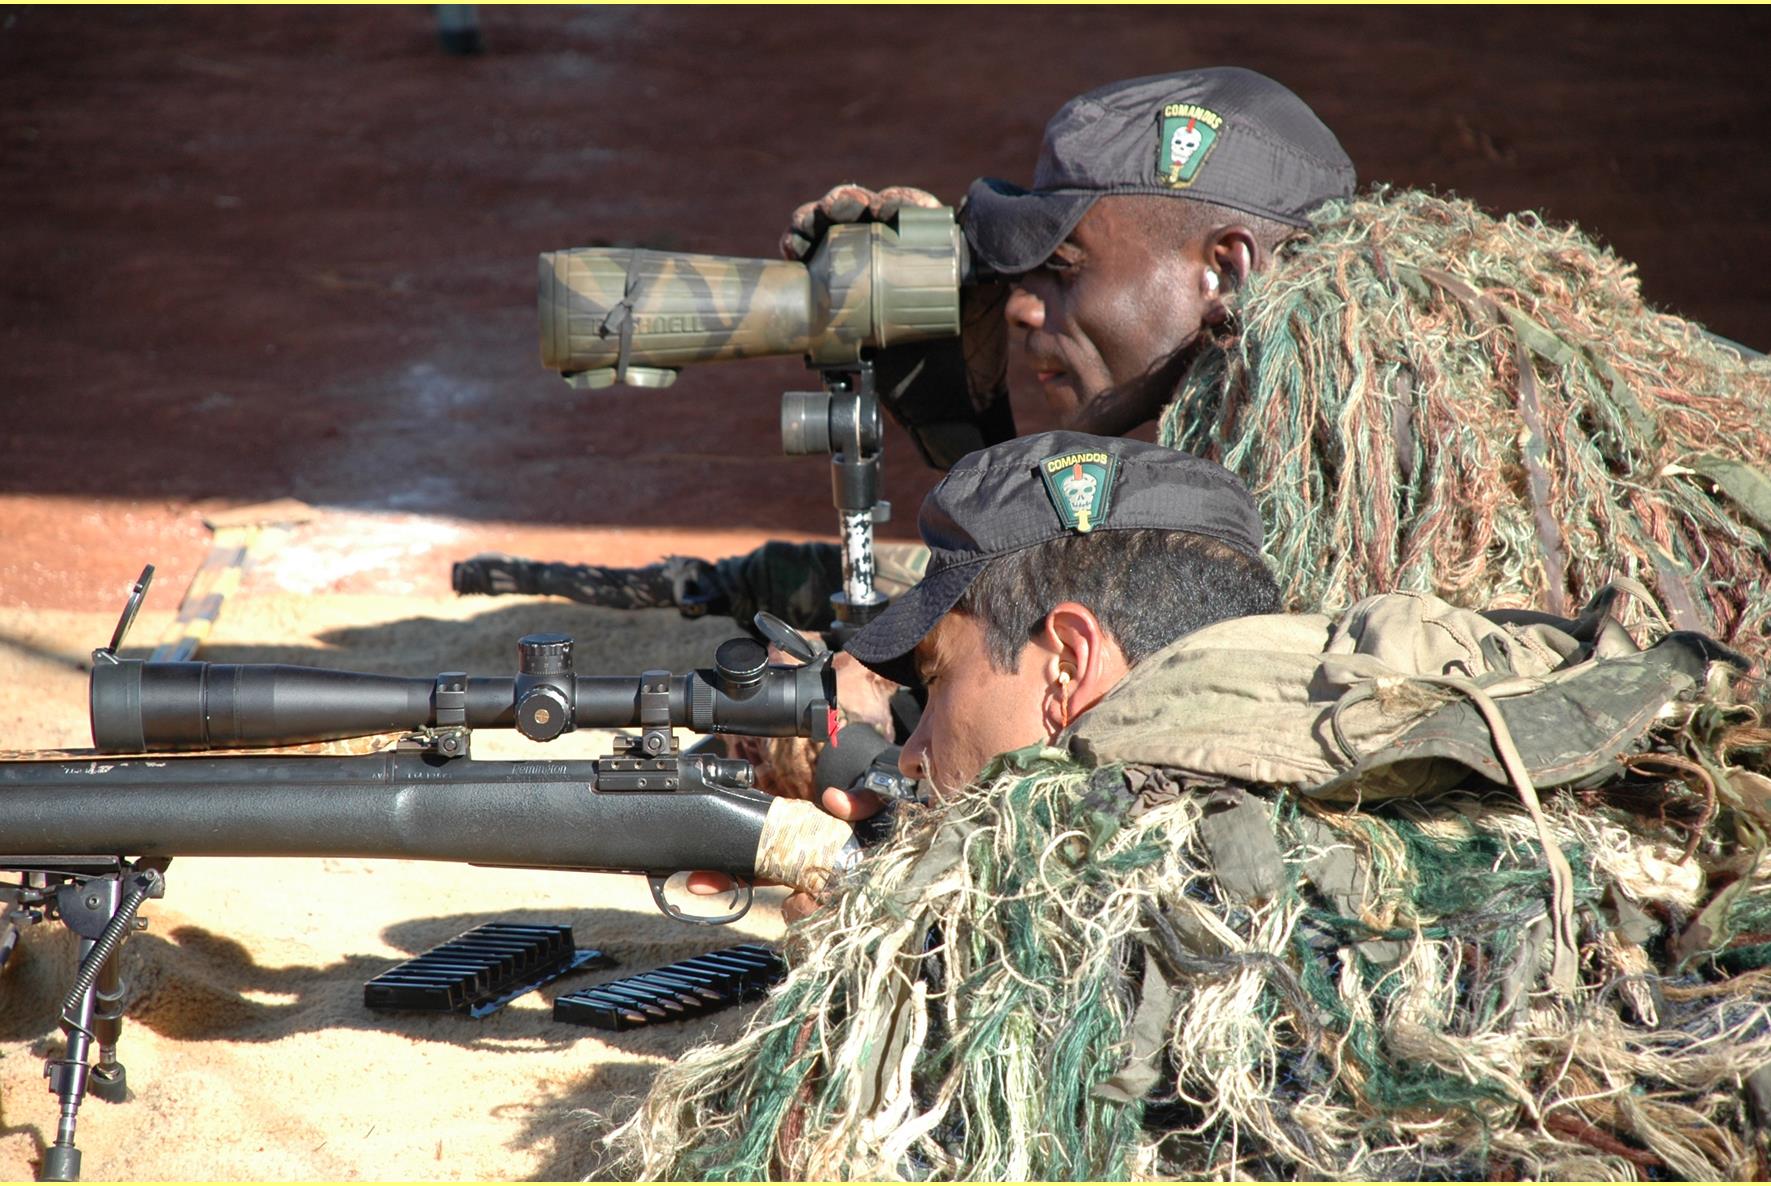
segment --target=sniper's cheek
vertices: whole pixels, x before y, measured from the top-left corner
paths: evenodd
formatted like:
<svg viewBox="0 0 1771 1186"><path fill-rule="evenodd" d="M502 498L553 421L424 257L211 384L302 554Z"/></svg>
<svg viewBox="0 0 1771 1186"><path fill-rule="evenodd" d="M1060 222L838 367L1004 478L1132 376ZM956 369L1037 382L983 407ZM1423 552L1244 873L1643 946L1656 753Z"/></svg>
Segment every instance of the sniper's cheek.
<svg viewBox="0 0 1771 1186"><path fill-rule="evenodd" d="M1035 728L1027 738L1011 727L1010 697L986 697L962 704L949 700L943 703L932 693L917 730L903 748L907 757L914 755L915 771L901 759L905 772L930 783L939 796L952 796L967 787L996 755L1039 739Z"/></svg>

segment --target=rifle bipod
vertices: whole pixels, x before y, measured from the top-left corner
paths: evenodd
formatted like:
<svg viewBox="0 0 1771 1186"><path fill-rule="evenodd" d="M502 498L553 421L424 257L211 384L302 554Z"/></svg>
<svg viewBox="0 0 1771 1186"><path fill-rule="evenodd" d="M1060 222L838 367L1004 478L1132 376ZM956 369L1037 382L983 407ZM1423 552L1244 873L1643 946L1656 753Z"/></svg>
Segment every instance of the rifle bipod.
<svg viewBox="0 0 1771 1186"><path fill-rule="evenodd" d="M145 899L163 897L165 857L130 862L118 858L20 857L7 860L8 867L25 871L24 883L10 892L32 918L58 917L80 940L80 963L70 990L62 1002L59 1023L67 1038L63 1052L46 1057L45 1073L50 1091L59 1097L59 1116L54 1143L44 1150L39 1179L46 1181L78 1181L81 1156L74 1142L79 1108L87 1094L115 1104L127 1098L126 1070L117 1058L125 992L121 973L120 950L129 933L146 925L136 914Z"/></svg>

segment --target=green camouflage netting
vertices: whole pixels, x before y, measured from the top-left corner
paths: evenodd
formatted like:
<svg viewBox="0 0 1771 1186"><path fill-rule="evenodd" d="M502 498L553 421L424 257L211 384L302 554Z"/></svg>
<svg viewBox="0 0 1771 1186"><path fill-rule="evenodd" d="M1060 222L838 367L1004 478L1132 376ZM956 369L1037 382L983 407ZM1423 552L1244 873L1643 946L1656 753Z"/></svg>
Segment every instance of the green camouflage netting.
<svg viewBox="0 0 1771 1186"><path fill-rule="evenodd" d="M1668 974L1666 949L1705 908L1715 867L1680 863L1683 837L1642 838L1607 812L1568 799L1547 805L1555 837L1574 868L1582 960L1579 990L1563 1001L1544 993L1548 882L1531 819L1511 801L1465 795L1374 814L1261 795L1242 800L1266 826L1285 873L1252 897L1206 832L1210 797L1183 793L1127 819L1121 770L1090 771L1054 754L1018 756L938 825L915 830L869 862L851 896L803 928L794 973L735 1046L699 1050L665 1073L629 1133L641 1173L667 1179L856 1178L1096 1179L1146 1175L1359 1178L1478 1176L1507 1167L1520 1176L1611 1180L1655 1172L1705 1180L1762 1173L1741 1081L1771 1060L1771 973L1752 968L1728 976L1706 947L1690 952L1698 971ZM1725 912L1739 925L1771 908L1761 878ZM1357 859L1363 878L1336 869L1335 854Z"/></svg>
<svg viewBox="0 0 1771 1186"><path fill-rule="evenodd" d="M1615 575L1636 577L1655 591L1675 626L1705 631L1763 661L1771 606L1771 361L1750 361L1685 321L1644 305L1633 267L1571 228L1550 227L1529 214L1496 219L1459 200L1384 189L1320 209L1309 233L1280 246L1270 267L1252 277L1238 308L1239 337L1207 347L1163 419L1161 442L1219 459L1255 489L1269 533L1268 554L1295 608L1339 607L1372 593L1422 588L1469 607L1516 605L1567 613Z"/></svg>

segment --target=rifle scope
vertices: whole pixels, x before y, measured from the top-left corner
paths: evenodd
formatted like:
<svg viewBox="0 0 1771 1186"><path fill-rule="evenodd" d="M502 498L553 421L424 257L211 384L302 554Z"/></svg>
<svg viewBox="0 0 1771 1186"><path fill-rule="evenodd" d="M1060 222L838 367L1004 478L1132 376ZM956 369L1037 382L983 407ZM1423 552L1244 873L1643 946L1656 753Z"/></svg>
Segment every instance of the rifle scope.
<svg viewBox="0 0 1771 1186"><path fill-rule="evenodd" d="M124 660L105 650L97 651L89 688L94 745L108 753L276 746L451 726L516 728L532 740L549 740L574 728L621 728L641 725L667 707L669 724L704 733L730 732L766 736L808 736L827 741L835 702L834 678L823 659L798 667L768 665L764 646L750 638L734 638L717 648L714 667L680 675L654 670L639 676L580 676L572 668L573 639L563 634L534 634L518 640L518 674L514 677L470 677L462 673L407 677L282 665Z"/></svg>
<svg viewBox="0 0 1771 1186"><path fill-rule="evenodd" d="M635 248L578 248L541 254L539 300L542 363L578 386L596 388L618 383L662 387L674 381L675 369L691 363L784 354L803 354L815 367L854 364L866 348L956 336L960 330L959 291L969 269L969 251L950 208L927 209L906 207L892 221L833 225L808 263L661 252Z"/></svg>

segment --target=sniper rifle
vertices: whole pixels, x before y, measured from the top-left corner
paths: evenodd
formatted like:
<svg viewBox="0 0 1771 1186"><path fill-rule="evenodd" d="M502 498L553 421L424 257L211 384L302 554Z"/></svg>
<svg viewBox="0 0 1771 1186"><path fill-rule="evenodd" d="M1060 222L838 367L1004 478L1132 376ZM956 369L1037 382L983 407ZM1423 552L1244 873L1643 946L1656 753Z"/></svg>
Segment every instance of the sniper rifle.
<svg viewBox="0 0 1771 1186"><path fill-rule="evenodd" d="M109 646L93 652L89 705L95 751L0 763L0 870L21 875L0 891L29 920L59 919L80 938L80 965L61 1012L66 1052L49 1055L46 1074L62 1108L55 1142L43 1154L43 1180L77 1181L81 1156L74 1142L78 1109L86 1092L119 1101L127 1090L116 1054L124 994L118 955L144 900L163 896L166 866L174 856L402 858L488 865L645 874L660 910L683 921L726 924L745 914L756 878L816 890L859 851L849 827L803 802L779 799L753 789L751 765L696 747L680 749L672 727L708 734L831 737L836 690L828 658L776 620L759 615L758 628L800 665L774 665L756 640L737 637L718 647L712 668L676 675L658 669L634 676L578 675L566 635L525 635L515 677L404 677L267 664L160 663L119 657L118 650L151 579L151 565L136 584ZM471 729L513 727L534 741L549 741L577 728L639 729L615 740L613 755L595 760L481 761L468 756ZM664 884L672 872L701 869L725 872L743 883L743 905L719 917L692 916L667 901ZM366 755L190 755L188 751L330 741L403 732L396 748Z"/></svg>

